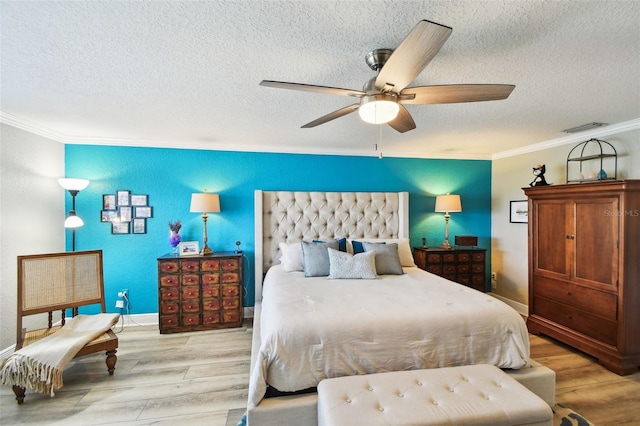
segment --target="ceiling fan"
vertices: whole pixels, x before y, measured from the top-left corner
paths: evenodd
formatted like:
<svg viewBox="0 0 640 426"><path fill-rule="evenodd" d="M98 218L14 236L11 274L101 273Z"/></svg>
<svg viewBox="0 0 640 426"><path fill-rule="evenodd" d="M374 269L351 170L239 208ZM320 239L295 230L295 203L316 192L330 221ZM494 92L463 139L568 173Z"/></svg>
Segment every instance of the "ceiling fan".
<svg viewBox="0 0 640 426"><path fill-rule="evenodd" d="M365 83L362 91L324 86L267 80L263 80L259 85L271 87L360 98L358 102L325 115L302 126L302 128L311 128L346 115L357 110L364 121L376 124L386 123L397 131L403 133L416 128L414 120L403 104L437 104L485 101L506 99L515 87L514 85L492 84L461 84L406 87L413 81L440 50L452 32L452 28L422 19L411 31L396 49L376 49L366 55L365 60L369 67L377 72L377 76Z"/></svg>

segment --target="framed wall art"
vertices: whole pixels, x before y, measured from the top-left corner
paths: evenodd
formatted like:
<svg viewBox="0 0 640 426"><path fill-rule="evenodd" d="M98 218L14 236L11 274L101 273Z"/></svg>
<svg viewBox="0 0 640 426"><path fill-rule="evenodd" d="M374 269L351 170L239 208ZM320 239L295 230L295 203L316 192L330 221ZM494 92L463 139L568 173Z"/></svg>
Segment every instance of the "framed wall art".
<svg viewBox="0 0 640 426"><path fill-rule="evenodd" d="M111 224L112 228L111 233L114 234L128 234L130 233L129 228L130 230L130 222L124 222L115 221L111 222Z"/></svg>
<svg viewBox="0 0 640 426"><path fill-rule="evenodd" d="M152 207L148 206L135 206L134 209L134 217L137 218L151 218L152 216Z"/></svg>
<svg viewBox="0 0 640 426"><path fill-rule="evenodd" d="M528 200L518 200L516 201L510 201L510 223L528 223Z"/></svg>
<svg viewBox="0 0 640 426"><path fill-rule="evenodd" d="M102 210L101 213L101 222L111 222L117 219L118 215L118 214L117 210Z"/></svg>
<svg viewBox="0 0 640 426"><path fill-rule="evenodd" d="M131 222L132 218L132 207L130 206L121 206L119 207L118 208L119 216L119 220L122 222Z"/></svg>
<svg viewBox="0 0 640 426"><path fill-rule="evenodd" d="M132 194L130 198L131 206L147 206L148 204L148 197L147 195L137 194Z"/></svg>
<svg viewBox="0 0 640 426"><path fill-rule="evenodd" d="M116 210L116 195L112 194L103 194L103 210Z"/></svg>
<svg viewBox="0 0 640 426"><path fill-rule="evenodd" d="M130 191L126 190L119 190L117 191L116 192L116 201L118 206L130 206Z"/></svg>
<svg viewBox="0 0 640 426"><path fill-rule="evenodd" d="M132 233L135 234L145 234L146 232L146 219L144 218L134 218L132 222Z"/></svg>

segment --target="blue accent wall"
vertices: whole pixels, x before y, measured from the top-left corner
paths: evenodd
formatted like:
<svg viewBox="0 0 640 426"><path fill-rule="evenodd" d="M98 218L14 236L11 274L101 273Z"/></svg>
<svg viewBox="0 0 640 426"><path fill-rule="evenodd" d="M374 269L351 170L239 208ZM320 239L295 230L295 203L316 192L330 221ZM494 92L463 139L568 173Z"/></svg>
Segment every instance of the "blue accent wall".
<svg viewBox="0 0 640 426"><path fill-rule="evenodd" d="M352 156L310 155L82 145L65 145L65 176L89 179L92 183L76 197L76 211L86 224L76 231L76 250L103 249L104 277L108 311L114 311L118 290L129 289L132 314L157 312L157 257L170 252L168 222L180 219L184 225L180 233L183 241L202 241L202 215L189 212L191 193L205 190L219 194L222 212L208 215L208 245L215 251L233 251L238 239L245 254L245 306L254 306L253 268L254 264L254 190L351 191L409 191L411 246L420 246L422 237L426 237L430 246L438 246L444 238L444 214L434 212L435 196L448 192L461 194L463 212L450 214L450 241L456 235L478 235L480 247L490 249L491 221L491 161L477 160L407 159ZM112 235L110 223L101 222L102 194L114 194L119 190L129 190L133 194L147 194L149 203L153 208L153 217L147 220L147 234ZM71 250L71 232L67 231L67 250ZM67 211L71 200L67 195Z"/></svg>

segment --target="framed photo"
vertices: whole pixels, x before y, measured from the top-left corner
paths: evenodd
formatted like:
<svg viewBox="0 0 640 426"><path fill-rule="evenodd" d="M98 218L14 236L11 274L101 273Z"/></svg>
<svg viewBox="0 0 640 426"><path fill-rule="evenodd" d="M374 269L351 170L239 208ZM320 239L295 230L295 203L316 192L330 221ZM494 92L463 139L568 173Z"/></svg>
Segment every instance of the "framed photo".
<svg viewBox="0 0 640 426"><path fill-rule="evenodd" d="M126 190L120 190L116 191L116 197L117 205L120 206L130 206L130 191Z"/></svg>
<svg viewBox="0 0 640 426"><path fill-rule="evenodd" d="M189 256L198 255L199 253L199 243L196 241L190 241L186 242L181 242L179 245L179 255L182 256Z"/></svg>
<svg viewBox="0 0 640 426"><path fill-rule="evenodd" d="M111 222L115 221L118 217L118 213L116 209L112 210L102 210L101 213L101 222Z"/></svg>
<svg viewBox="0 0 640 426"><path fill-rule="evenodd" d="M119 217L120 221L123 222L131 222L132 218L132 207L130 206L120 206L122 207L118 207Z"/></svg>
<svg viewBox="0 0 640 426"><path fill-rule="evenodd" d="M146 232L146 219L144 218L134 218L132 224L132 229L133 227L132 233L135 234L145 234Z"/></svg>
<svg viewBox="0 0 640 426"><path fill-rule="evenodd" d="M112 194L103 194L103 210L116 210L116 195Z"/></svg>
<svg viewBox="0 0 640 426"><path fill-rule="evenodd" d="M528 200L518 200L516 201L510 201L510 223L528 223Z"/></svg>
<svg viewBox="0 0 640 426"><path fill-rule="evenodd" d="M148 206L134 206L134 217L137 218L151 218L152 216L152 207Z"/></svg>
<svg viewBox="0 0 640 426"><path fill-rule="evenodd" d="M128 234L130 233L129 228L130 230L130 222L125 222L113 221L112 223L111 221L112 229L112 234Z"/></svg>
<svg viewBox="0 0 640 426"><path fill-rule="evenodd" d="M145 195L139 194L135 194L131 195L130 200L132 206L147 206L148 204L148 197L145 193Z"/></svg>

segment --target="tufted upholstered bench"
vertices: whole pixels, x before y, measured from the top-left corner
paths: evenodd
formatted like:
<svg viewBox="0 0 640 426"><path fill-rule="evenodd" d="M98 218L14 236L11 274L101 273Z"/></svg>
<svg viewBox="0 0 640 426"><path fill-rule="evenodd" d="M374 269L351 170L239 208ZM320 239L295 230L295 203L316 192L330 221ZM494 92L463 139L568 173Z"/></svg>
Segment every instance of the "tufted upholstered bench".
<svg viewBox="0 0 640 426"><path fill-rule="evenodd" d="M341 377L324 380L318 385L318 426L394 425L505 425L552 426L553 412L546 402L497 367L488 365L465 366Z"/></svg>

